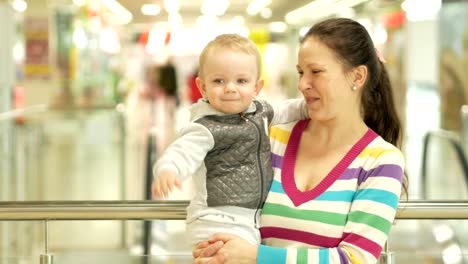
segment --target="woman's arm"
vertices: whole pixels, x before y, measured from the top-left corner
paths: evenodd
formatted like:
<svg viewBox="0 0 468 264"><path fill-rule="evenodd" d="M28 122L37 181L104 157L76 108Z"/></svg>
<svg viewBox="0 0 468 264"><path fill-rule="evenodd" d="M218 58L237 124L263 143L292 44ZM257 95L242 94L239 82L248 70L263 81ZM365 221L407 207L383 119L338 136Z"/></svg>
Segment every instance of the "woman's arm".
<svg viewBox="0 0 468 264"><path fill-rule="evenodd" d="M213 264L253 264L257 263L256 259L257 255L258 246L252 244L237 236L229 234L216 234L209 239L209 241L205 241L198 244L197 248L193 252L194 264L200 264L204 263Z"/></svg>
<svg viewBox="0 0 468 264"><path fill-rule="evenodd" d="M306 104L304 98L298 98L296 99L289 99L285 100L278 104L272 105L274 114L270 125L283 124L305 119L309 118L308 109Z"/></svg>

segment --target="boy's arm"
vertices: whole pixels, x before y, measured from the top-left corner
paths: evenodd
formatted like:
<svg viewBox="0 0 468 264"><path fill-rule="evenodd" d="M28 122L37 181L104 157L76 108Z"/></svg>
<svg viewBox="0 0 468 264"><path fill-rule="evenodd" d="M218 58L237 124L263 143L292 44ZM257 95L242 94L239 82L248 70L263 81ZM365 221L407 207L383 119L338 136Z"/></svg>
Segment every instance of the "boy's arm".
<svg viewBox="0 0 468 264"><path fill-rule="evenodd" d="M278 104L272 105L274 111L274 115L270 125L288 123L300 120L309 118L307 105L302 97L295 99L289 99L285 100Z"/></svg>
<svg viewBox="0 0 468 264"><path fill-rule="evenodd" d="M182 129L178 138L168 146L156 163L153 169L153 173L155 177L165 170L170 170L175 172L181 180L183 180L192 175L200 166L209 150L211 150L214 145L214 141L212 136L208 129L201 125L196 123L190 123L186 128Z"/></svg>

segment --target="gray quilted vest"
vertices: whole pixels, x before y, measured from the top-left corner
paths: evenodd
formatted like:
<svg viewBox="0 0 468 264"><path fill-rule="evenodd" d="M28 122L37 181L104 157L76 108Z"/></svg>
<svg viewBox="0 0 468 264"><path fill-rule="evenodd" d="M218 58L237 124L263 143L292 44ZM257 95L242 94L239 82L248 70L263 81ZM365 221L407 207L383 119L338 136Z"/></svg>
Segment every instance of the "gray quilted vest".
<svg viewBox="0 0 468 264"><path fill-rule="evenodd" d="M206 156L204 161L207 171L206 187L207 191L207 206L236 206L253 209L262 207L268 193L273 176L269 138L266 132L273 116L273 109L269 104L263 101L254 101L256 108L256 112L218 116L205 116L195 122L205 126L211 133L214 139L214 147Z"/></svg>

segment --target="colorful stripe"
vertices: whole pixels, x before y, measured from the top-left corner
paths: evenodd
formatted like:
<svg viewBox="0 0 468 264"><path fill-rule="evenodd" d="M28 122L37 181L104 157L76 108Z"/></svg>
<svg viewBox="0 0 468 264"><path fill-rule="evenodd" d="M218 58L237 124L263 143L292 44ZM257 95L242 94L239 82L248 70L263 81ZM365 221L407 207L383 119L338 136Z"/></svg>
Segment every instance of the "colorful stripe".
<svg viewBox="0 0 468 264"><path fill-rule="evenodd" d="M343 252L342 248L339 248L338 246L337 250L339 255L340 263L341 264L349 264L348 260L347 259L347 255Z"/></svg>
<svg viewBox="0 0 468 264"><path fill-rule="evenodd" d="M303 220L310 221L319 222L332 225L340 226L344 226L346 222L346 215L338 213L312 210L308 210L294 209L284 205L269 203L265 203L262 212L264 215L268 215L287 216L290 218Z"/></svg>
<svg viewBox="0 0 468 264"><path fill-rule="evenodd" d="M392 225L392 223L387 220L386 219L374 214L369 213L360 211L354 211L349 214L349 221L350 221L367 225L376 229L379 230L384 233L388 233L389 232Z"/></svg>
<svg viewBox="0 0 468 264"><path fill-rule="evenodd" d="M357 234L349 233L344 233L343 240L344 241L368 252L373 255L376 259L378 258L382 249L380 245L375 242Z"/></svg>
<svg viewBox="0 0 468 264"><path fill-rule="evenodd" d="M328 191L323 193L314 200L321 201L333 201L350 202L355 194L355 192L353 191L344 190L342 191ZM275 193L286 194L281 183L276 180L273 180L270 189L270 191Z"/></svg>
<svg viewBox="0 0 468 264"><path fill-rule="evenodd" d="M381 165L376 168L370 170L366 172L363 170L361 171L365 173L360 173L359 176L358 182L359 186L362 182L364 182L370 177L387 177L395 179L401 183L403 179L403 172L400 166L393 164L384 164L386 165Z"/></svg>
<svg viewBox="0 0 468 264"><path fill-rule="evenodd" d="M277 227L261 227L260 230L262 239L271 238L282 239L299 242L311 245L325 247L336 247L341 242L341 238L334 238L303 231Z"/></svg>
<svg viewBox="0 0 468 264"><path fill-rule="evenodd" d="M367 147L360 153L358 157L360 158L371 157L377 158L384 155L388 154L397 153L401 153L398 149L394 148L390 149L389 148L375 147Z"/></svg>
<svg viewBox="0 0 468 264"><path fill-rule="evenodd" d="M400 166L393 164L384 164L372 169L367 171L361 167L357 168L347 168L339 178L339 180L343 180L358 179L358 186L363 182L365 182L368 178L373 177L387 177L395 179L402 183L403 176L403 172Z"/></svg>
<svg viewBox="0 0 468 264"><path fill-rule="evenodd" d="M276 180L273 180L270 188L270 192L274 192L278 193L285 194L284 190L281 184L281 183Z"/></svg>
<svg viewBox="0 0 468 264"><path fill-rule="evenodd" d="M291 132L286 130L284 130L276 126L274 126L270 128L270 138L271 138L283 144L286 144L288 141L291 134Z"/></svg>
<svg viewBox="0 0 468 264"><path fill-rule="evenodd" d="M296 262L297 264L301 264L308 263L308 249L306 248L299 248L297 251L297 258Z"/></svg>
<svg viewBox="0 0 468 264"><path fill-rule="evenodd" d="M315 200L320 201L329 201L346 202L350 202L352 201L355 194L355 192L353 191L326 191L316 198Z"/></svg>
<svg viewBox="0 0 468 264"><path fill-rule="evenodd" d="M399 201L399 197L393 193L385 190L376 189L372 189L368 188L370 189L363 189L358 191L355 196L354 200L367 200L376 202L388 205L389 206L396 210Z"/></svg>
<svg viewBox="0 0 468 264"><path fill-rule="evenodd" d="M319 249L319 264L329 264L329 249L327 248L321 248L323 249Z"/></svg>
<svg viewBox="0 0 468 264"><path fill-rule="evenodd" d="M276 248L267 246L260 244L258 248L258 255L257 264L261 264L282 263L286 263L286 258L287 254L286 249Z"/></svg>
<svg viewBox="0 0 468 264"><path fill-rule="evenodd" d="M281 168L282 166L283 157L275 154L273 152L271 156L272 162L272 167L275 168Z"/></svg>

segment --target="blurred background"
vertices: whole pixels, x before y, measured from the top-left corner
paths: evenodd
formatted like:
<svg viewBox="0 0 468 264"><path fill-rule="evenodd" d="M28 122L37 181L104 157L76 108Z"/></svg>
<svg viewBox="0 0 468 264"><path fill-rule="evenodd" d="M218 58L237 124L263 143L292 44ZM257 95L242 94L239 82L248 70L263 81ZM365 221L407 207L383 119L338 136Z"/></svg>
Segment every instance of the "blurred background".
<svg viewBox="0 0 468 264"><path fill-rule="evenodd" d="M117 201L149 200L149 183L151 179L151 165L189 118L188 107L200 97L194 81L197 73L199 53L208 42L221 33L237 33L250 38L256 43L262 55L265 84L261 97L272 102L298 96L296 67L298 40L315 22L328 17L349 17L357 20L367 28L376 46L384 55L395 91L397 109L404 126L403 152L406 158L410 200L427 199L467 200L468 194L468 167L465 157L468 146L468 39L468 1L463 0L116 0L0 0L0 201L112 200ZM59 221L49 224L50 249L56 256L55 263L190 263L190 249L183 243L184 221L152 221L150 226L141 221ZM397 253L396 263L468 263L468 221L420 221L406 220L396 222L389 240L389 248ZM0 263L36 263L43 246L41 223L16 221L0 223ZM189 180L182 191L173 194L169 199L190 199L191 188Z"/></svg>

